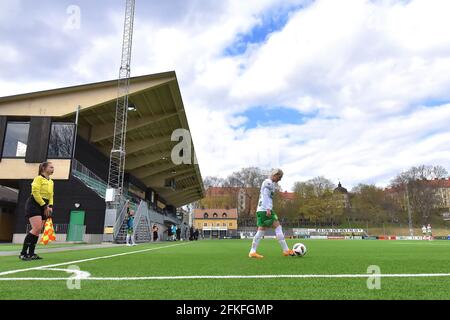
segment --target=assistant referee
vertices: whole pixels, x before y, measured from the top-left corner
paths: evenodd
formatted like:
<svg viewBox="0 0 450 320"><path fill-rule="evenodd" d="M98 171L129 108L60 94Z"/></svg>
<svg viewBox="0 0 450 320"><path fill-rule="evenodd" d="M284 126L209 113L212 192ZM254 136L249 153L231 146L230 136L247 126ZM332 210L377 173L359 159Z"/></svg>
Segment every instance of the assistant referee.
<svg viewBox="0 0 450 320"><path fill-rule="evenodd" d="M26 261L43 259L36 254L35 253L35 248L45 222L52 215L53 207L54 184L50 177L54 173L54 168L52 162L45 162L39 165L39 171L38 176L35 177L31 185L32 189L31 195L27 200L25 204L25 213L32 228L26 236L24 240L23 248L20 254L19 259Z"/></svg>

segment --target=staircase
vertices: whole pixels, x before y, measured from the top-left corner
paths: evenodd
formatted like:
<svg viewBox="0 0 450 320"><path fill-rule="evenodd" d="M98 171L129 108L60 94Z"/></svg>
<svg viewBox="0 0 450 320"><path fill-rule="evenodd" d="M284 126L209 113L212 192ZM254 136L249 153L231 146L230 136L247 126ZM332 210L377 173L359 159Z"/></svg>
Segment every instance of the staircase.
<svg viewBox="0 0 450 320"><path fill-rule="evenodd" d="M135 211L134 230L136 244L137 243L150 242L152 237L151 223L158 223L162 224L166 221L176 224L180 223L176 217L176 216L161 214L148 207L147 201L141 201L138 207L129 195L125 193L124 196L124 200L119 211L114 228L113 238L115 243L126 243L127 227L125 222L126 220L126 205L128 202ZM75 159L72 159L72 176L74 177L104 199L106 194L107 183L81 163Z"/></svg>
<svg viewBox="0 0 450 320"><path fill-rule="evenodd" d="M115 238L114 242L117 243L124 243L126 242L127 228L125 221L124 221L121 226L117 235Z"/></svg>
<svg viewBox="0 0 450 320"><path fill-rule="evenodd" d="M107 187L107 183L81 163L75 159L72 159L72 176L74 177L105 200ZM114 229L114 234L113 238L116 243L126 243L127 228L125 223L126 213L126 204L130 204L131 208L136 211L136 217L139 212L140 205L137 211L136 209L137 205L128 194L123 194L123 202L119 211ZM151 240L150 223L150 219L147 210L145 215L139 214L139 220L135 219L135 241L143 242Z"/></svg>
<svg viewBox="0 0 450 320"><path fill-rule="evenodd" d="M151 225L149 212L147 204L145 201L141 201L138 208L135 212L134 227L134 232L135 242L138 243L151 242ZM114 241L116 243L126 243L127 230L126 221L126 216L120 214L116 226L120 225L119 231L118 231Z"/></svg>

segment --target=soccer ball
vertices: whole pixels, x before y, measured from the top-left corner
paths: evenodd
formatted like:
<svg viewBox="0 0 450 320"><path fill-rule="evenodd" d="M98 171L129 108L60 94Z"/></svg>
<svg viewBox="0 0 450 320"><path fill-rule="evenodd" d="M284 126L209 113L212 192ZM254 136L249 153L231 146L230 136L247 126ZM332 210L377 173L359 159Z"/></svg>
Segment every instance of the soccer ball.
<svg viewBox="0 0 450 320"><path fill-rule="evenodd" d="M307 250L305 245L301 243L297 243L293 245L293 250L296 256L298 256L302 257L306 254Z"/></svg>

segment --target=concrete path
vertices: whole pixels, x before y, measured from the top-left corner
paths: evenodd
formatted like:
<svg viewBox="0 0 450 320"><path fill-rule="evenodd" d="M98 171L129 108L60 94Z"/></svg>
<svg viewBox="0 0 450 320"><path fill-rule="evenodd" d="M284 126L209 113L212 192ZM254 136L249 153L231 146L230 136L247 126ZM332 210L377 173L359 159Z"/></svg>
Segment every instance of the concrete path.
<svg viewBox="0 0 450 320"><path fill-rule="evenodd" d="M93 244L91 245L78 245L56 248L42 249L40 248L36 249L36 253L38 254L59 252L70 251L84 250L95 249L105 248L116 247L120 247L127 246L124 244ZM19 255L21 249L19 247L17 251L1 251L0 252L0 257L9 256L15 256ZM0 249L1 250L1 246Z"/></svg>

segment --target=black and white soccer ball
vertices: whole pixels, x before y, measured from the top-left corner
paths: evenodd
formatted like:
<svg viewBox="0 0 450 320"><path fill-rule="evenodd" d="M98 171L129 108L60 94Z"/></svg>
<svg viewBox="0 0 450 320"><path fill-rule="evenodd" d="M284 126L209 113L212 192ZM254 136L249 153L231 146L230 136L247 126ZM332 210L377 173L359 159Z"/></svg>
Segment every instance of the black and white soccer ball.
<svg viewBox="0 0 450 320"><path fill-rule="evenodd" d="M306 246L302 243L295 243L293 247L293 250L296 256L302 257L306 254L307 250Z"/></svg>

